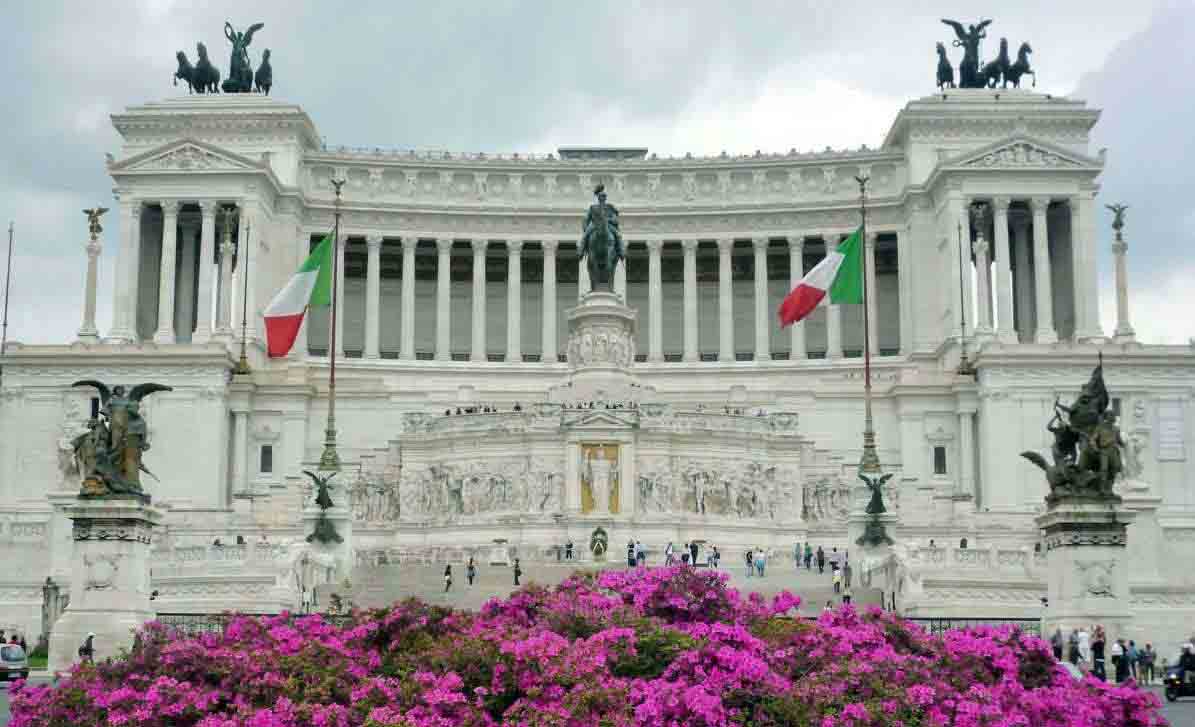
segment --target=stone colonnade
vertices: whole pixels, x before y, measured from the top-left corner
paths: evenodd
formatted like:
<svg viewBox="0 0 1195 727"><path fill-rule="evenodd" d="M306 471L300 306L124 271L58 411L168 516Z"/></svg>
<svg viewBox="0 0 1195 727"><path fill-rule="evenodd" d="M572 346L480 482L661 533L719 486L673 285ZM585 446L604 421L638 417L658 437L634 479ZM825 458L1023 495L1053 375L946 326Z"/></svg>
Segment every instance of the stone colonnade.
<svg viewBox="0 0 1195 727"><path fill-rule="evenodd" d="M495 352L487 348L488 308L486 298L487 262L496 259L487 253L500 242L507 256L506 301L506 346L499 358L508 361L524 361L522 322L523 255L534 244L542 251L541 352L558 352L558 315L557 256L561 241L550 239L467 238L468 251L456 244L465 238L410 234L387 236L369 234L364 236L366 251L364 271L364 345L359 354L366 359L382 358L381 327L384 316L381 279L383 245L402 243L400 336L397 358L408 361L426 357L441 361L463 358L473 361L487 361ZM645 358L647 362L665 362L662 260L666 247L679 246L683 261L681 319L682 361L699 362L697 253L698 238L673 240L655 239L628 241L627 247L647 252L647 306L639 312L641 324L647 327ZM775 237L751 237L753 256L753 313L750 327L754 332L754 361L771 360L770 331L776 325L774 301L769 301L769 247ZM736 361L733 280L730 257L737 238L715 238L718 252L718 362ZM454 351L451 346L453 301L452 260L471 255L469 351ZM436 252L434 310L415 320L415 256L421 242L434 242ZM843 358L842 317L835 306L828 307L828 358ZM792 284L804 274L805 236L787 236ZM884 230L869 233L865 245L869 285L876 291L875 247L878 236L896 234ZM420 324L434 327L434 353L416 350L415 327ZM790 359L808 357L803 326L792 327ZM625 299L627 288L626 265L619 264L613 284L614 291ZM579 300L590 290L585 266L579 259L576 279ZM341 277L338 328L343 333L346 289ZM827 247L838 244L843 235L822 232L819 236ZM343 277L348 238L361 239L350 231L340 249L340 270ZM869 343L875 356L879 354L877 326L872 325ZM872 294L868 307L872 320L877 320L877 296ZM306 327L295 347L296 352L307 352ZM345 335L338 335L338 357L345 354ZM911 339L908 331L899 332L902 348ZM314 350L324 350L321 342L311 341ZM544 357L549 362L557 360L550 353Z"/></svg>
<svg viewBox="0 0 1195 727"><path fill-rule="evenodd" d="M1003 343L1032 342L1049 344L1058 342L1058 287L1064 280L1051 267L1068 262L1073 305L1072 338L1081 341L1102 337L1099 321L1094 234L1094 196L1085 194L1061 199L1048 196L960 198L959 219L963 230L971 230L970 247L976 270L974 294L978 303L978 320L973 322L976 339L995 339ZM1070 218L1050 220L1052 203L1063 202ZM1060 258L1063 242L1069 245L1070 260ZM993 256L995 265L994 278L992 272ZM1061 226L1069 233L1063 236Z"/></svg>

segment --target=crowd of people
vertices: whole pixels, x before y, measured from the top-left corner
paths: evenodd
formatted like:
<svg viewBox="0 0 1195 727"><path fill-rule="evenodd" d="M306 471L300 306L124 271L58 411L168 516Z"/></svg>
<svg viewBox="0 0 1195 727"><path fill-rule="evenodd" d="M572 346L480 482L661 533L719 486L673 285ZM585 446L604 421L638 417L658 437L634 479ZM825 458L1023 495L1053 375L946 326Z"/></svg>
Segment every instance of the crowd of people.
<svg viewBox="0 0 1195 727"><path fill-rule="evenodd" d="M1095 624L1092 628L1082 627L1073 629L1067 637L1060 627L1049 637L1055 659L1068 661L1085 673L1089 673L1102 680L1122 683L1130 679L1142 685L1151 685L1164 678L1167 665L1165 657L1161 657L1150 642L1140 648L1133 639L1120 638L1110 642L1103 627ZM1191 642L1195 642L1195 636L1191 636L1191 641L1184 644L1176 664L1183 672L1183 679L1188 682L1195 682L1195 649Z"/></svg>

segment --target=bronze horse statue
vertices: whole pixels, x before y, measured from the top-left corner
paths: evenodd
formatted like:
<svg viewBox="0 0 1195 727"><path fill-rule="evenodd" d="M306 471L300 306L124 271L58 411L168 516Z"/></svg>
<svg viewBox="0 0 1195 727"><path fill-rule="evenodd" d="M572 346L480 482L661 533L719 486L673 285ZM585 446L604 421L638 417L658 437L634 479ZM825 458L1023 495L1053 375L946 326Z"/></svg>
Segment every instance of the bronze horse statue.
<svg viewBox="0 0 1195 727"><path fill-rule="evenodd" d="M581 256L586 258L591 290L595 291L612 289L613 273L618 261L623 258L623 253L617 237L617 210L606 203L605 185L599 184L594 191L598 201L590 206L585 222L585 232L581 248ZM609 218L612 212L614 219Z"/></svg>
<svg viewBox="0 0 1195 727"><path fill-rule="evenodd" d="M197 43L198 62L193 67L184 52L180 50L175 54L178 61L178 67L174 75L174 86L180 78L187 83L189 92L200 93L219 93L220 72L208 59L206 46L202 43Z"/></svg>
<svg viewBox="0 0 1195 727"><path fill-rule="evenodd" d="M943 43L937 42L937 49L938 60L937 73L937 83L939 91L948 88L955 88L954 75L953 68L947 56L945 47Z"/></svg>
<svg viewBox="0 0 1195 727"><path fill-rule="evenodd" d="M979 80L989 88L995 88L998 82L1003 81L1005 89L1008 83L1007 74L1011 64L1008 51L1008 43L1007 38L1000 38L1000 49L997 58L983 65L979 73Z"/></svg>
<svg viewBox="0 0 1195 727"><path fill-rule="evenodd" d="M1023 42L1019 48L1016 61L1008 67L1004 74L1004 84L1006 88L1009 81L1013 82L1014 88L1020 88L1020 80L1022 76L1027 74L1033 76L1033 85L1035 88L1036 82L1036 76L1034 72L1030 67L1029 56L1032 52L1032 48L1028 42Z"/></svg>
<svg viewBox="0 0 1195 727"><path fill-rule="evenodd" d="M254 80L255 90L268 96L272 85L272 68L270 64L270 49L264 49L261 63L255 74Z"/></svg>

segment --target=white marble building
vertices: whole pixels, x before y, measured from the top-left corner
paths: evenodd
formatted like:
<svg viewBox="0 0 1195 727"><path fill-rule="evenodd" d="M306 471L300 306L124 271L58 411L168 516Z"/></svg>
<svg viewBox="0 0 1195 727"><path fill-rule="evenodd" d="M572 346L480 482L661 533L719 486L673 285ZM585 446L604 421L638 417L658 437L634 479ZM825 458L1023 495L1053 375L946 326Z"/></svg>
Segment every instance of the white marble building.
<svg viewBox="0 0 1195 727"><path fill-rule="evenodd" d="M134 107L112 118L124 146L108 161L120 216L100 253L116 256L113 330L98 333L85 313L78 341L52 346L10 345L0 386L0 544L0 622L37 631L43 578L69 579L69 527L54 515L54 502L77 487L68 441L86 422L90 393L68 388L78 378L170 384L175 391L148 399L153 498L166 512L153 578L164 610L276 609L292 602L302 533L303 467L319 458L327 408L328 314L313 313L288 359L265 359L261 310L333 222L332 177L345 178L337 413L356 560L454 559L503 538L526 559L555 558L552 548L571 537L582 551L599 524L615 550L632 534L659 552L666 541L713 541L728 555L762 543L789 554L795 541L846 545L846 515L862 441L862 307L826 307L793 329L779 330L774 311L791 285L859 222L857 175L869 175L867 246L878 455L891 480L906 564L898 604L909 613L1037 616L1045 589L1034 519L1047 488L1040 472L1017 453L1049 448L1045 426L1055 397L1073 397L1100 353L1133 450L1125 500L1142 512L1130 530L1134 614L1142 634L1153 634L1177 614L1195 615L1195 520L1194 349L1137 344L1126 319L1108 337L1098 322L1097 227L1107 223L1096 193L1105 155L1088 147L1099 112L1076 100L1019 91L961 90L908 102L877 149L661 159L643 149L564 148L545 156L326 147L310 117L300 107L260 96L185 97ZM636 315L633 339L605 354L627 378L619 391L569 390L568 315L588 286L575 252L582 216L598 181L620 209L628 253L614 286ZM251 377L232 377L245 305ZM588 473L595 457L612 463L599 488L610 500L596 503ZM956 374L964 346L979 376Z"/></svg>

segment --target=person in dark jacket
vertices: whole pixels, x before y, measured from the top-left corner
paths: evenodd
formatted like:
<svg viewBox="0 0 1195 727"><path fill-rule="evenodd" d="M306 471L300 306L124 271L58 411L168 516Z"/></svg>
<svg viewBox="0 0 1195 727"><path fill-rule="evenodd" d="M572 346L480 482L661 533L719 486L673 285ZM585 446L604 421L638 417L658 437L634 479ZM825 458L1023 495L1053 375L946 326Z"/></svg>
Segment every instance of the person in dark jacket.
<svg viewBox="0 0 1195 727"><path fill-rule="evenodd" d="M1097 626L1093 637L1091 646L1093 662L1093 667L1092 674L1102 681L1107 681L1105 654L1106 638L1103 628Z"/></svg>
<svg viewBox="0 0 1195 727"><path fill-rule="evenodd" d="M473 557L471 557L467 565L466 574L469 585L472 586L476 576L476 568Z"/></svg>
<svg viewBox="0 0 1195 727"><path fill-rule="evenodd" d="M520 585L520 579L522 572L519 559L517 557L514 561L513 571L514 583L515 587L516 586Z"/></svg>
<svg viewBox="0 0 1195 727"><path fill-rule="evenodd" d="M689 546L691 556L691 560L690 562L694 565L696 565L699 548L698 543L692 542Z"/></svg>
<svg viewBox="0 0 1195 727"><path fill-rule="evenodd" d="M93 632L89 632L85 640L78 650L78 655L81 661L91 663L94 659L94 641L96 634Z"/></svg>
<svg viewBox="0 0 1195 727"><path fill-rule="evenodd" d="M826 556L823 548L819 546L816 553L816 559L819 570L819 573L824 573L824 569L826 560Z"/></svg>
<svg viewBox="0 0 1195 727"><path fill-rule="evenodd" d="M446 594L450 589L452 584L452 574L451 565L446 565L444 574L445 586L445 590Z"/></svg>

